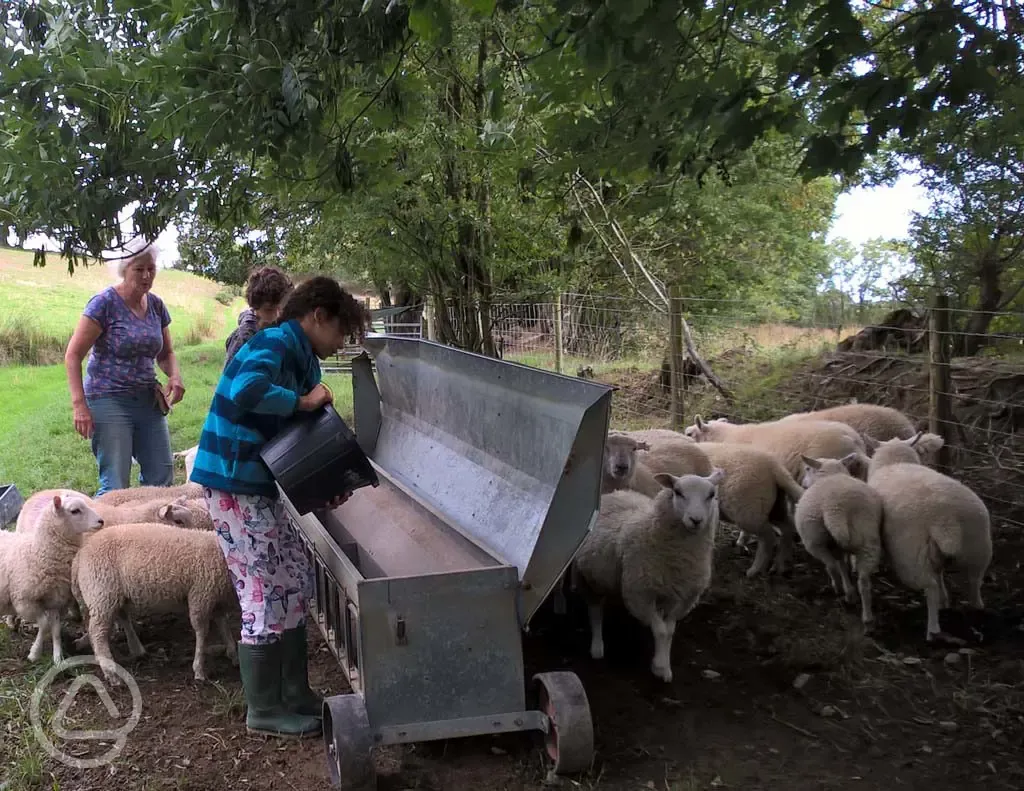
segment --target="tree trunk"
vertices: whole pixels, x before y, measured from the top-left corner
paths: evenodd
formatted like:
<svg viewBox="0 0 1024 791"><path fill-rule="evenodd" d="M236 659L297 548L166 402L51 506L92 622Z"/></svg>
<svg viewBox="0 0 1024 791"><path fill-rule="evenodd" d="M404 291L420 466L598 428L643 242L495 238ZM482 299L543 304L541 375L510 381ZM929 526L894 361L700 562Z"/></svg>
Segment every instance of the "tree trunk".
<svg viewBox="0 0 1024 791"><path fill-rule="evenodd" d="M995 250L985 256L978 269L979 285L979 301L976 310L971 312L962 335L960 346L964 356L975 356L988 341L987 332L995 311L999 309L1003 295L1000 282L1001 268Z"/></svg>

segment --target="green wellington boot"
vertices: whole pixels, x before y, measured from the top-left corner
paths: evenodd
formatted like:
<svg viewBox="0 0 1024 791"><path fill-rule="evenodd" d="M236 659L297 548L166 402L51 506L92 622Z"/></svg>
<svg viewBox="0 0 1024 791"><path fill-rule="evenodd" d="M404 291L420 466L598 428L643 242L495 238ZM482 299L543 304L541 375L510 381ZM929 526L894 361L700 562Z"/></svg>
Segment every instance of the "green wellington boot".
<svg viewBox="0 0 1024 791"><path fill-rule="evenodd" d="M281 636L282 654L281 668L282 690L282 702L285 708L292 712L303 715L321 717L322 711L323 699L310 688L308 681L307 627L303 626L283 631Z"/></svg>
<svg viewBox="0 0 1024 791"><path fill-rule="evenodd" d="M302 738L322 735L322 722L319 718L302 715L286 709L282 702L281 691L283 645L280 641L264 645L238 644L239 667L247 706L246 726L249 732L289 738Z"/></svg>

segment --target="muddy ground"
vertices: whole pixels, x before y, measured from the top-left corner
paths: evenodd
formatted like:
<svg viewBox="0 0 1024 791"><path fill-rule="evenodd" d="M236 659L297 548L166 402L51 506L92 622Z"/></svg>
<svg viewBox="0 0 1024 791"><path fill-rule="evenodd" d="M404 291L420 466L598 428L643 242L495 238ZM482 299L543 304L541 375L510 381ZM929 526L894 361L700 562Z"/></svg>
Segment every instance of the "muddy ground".
<svg viewBox="0 0 1024 791"><path fill-rule="evenodd" d="M955 610L943 613L943 627L970 641L970 648L926 647L924 602L903 592L886 573L875 579L877 633L863 636L855 609L842 606L826 586L826 573L801 553L790 577L748 581L743 574L751 558L732 545L732 530L720 534L715 583L704 600L677 630L673 650L674 681L664 685L648 672L652 638L621 612L610 611L606 628L607 659L591 661L585 617L575 608L567 621L543 611L524 644L528 672L571 668L584 680L595 725L596 755L591 771L562 781L563 787L618 791L714 789L828 790L878 788L958 789L982 781L991 789L1024 787L1024 610L1015 587L1024 559L1024 536L996 524L996 555L984 590L989 613L969 622ZM208 684L191 679L192 637L186 618L142 619L137 629L150 655L127 666L139 683L143 701L142 720L111 767L79 770L48 761L40 788L68 791L154 791L168 789L327 789L324 749L319 741L285 742L246 735L238 674L222 655L210 656ZM391 747L376 757L381 791L412 789L544 789L547 772L540 743L527 734ZM328 695L347 691L318 631L310 629L311 682ZM68 712L64 727L115 728L98 697L85 689ZM23 633L15 637L0 672L21 674L31 637ZM108 746L78 742L73 751L83 758L102 754ZM46 698L56 707L70 679L61 678ZM130 710L130 696L123 690L113 694L120 711ZM962 580L952 577L951 593L957 600Z"/></svg>

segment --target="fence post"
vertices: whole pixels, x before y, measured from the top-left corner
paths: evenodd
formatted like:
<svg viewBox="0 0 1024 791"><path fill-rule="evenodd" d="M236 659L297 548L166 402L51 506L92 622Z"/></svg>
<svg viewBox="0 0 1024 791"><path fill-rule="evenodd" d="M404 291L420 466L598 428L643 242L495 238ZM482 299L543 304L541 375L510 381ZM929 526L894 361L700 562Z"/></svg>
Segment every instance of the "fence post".
<svg viewBox="0 0 1024 791"><path fill-rule="evenodd" d="M556 372L563 373L563 339L562 306L562 294L560 290L555 293L553 324L554 322L555 366Z"/></svg>
<svg viewBox="0 0 1024 791"><path fill-rule="evenodd" d="M682 326L682 319L683 301L679 293L679 286L673 283L670 287L669 306L670 405L670 420L673 429L680 429L685 426L683 388L684 344Z"/></svg>
<svg viewBox="0 0 1024 791"><path fill-rule="evenodd" d="M929 317L929 346L930 358L929 381L929 431L942 437L945 441L937 455L936 464L938 470L948 474L950 467L952 429L952 389L950 371L950 344L949 297L944 294L935 294Z"/></svg>
<svg viewBox="0 0 1024 791"><path fill-rule="evenodd" d="M425 300L423 315L424 322L426 326L426 336L429 341L436 341L436 319L434 298L430 295L426 295Z"/></svg>

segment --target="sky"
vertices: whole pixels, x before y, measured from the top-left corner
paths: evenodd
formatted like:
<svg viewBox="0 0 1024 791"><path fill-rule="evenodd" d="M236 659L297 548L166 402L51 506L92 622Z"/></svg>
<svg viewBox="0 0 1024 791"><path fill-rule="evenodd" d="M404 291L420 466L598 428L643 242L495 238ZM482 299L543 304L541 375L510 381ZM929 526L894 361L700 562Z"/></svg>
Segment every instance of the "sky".
<svg viewBox="0 0 1024 791"><path fill-rule="evenodd" d="M902 176L892 187L856 188L841 195L837 201L835 218L828 235L829 241L843 236L857 247L873 237L894 238L904 238L908 235L909 224L913 211L924 211L927 207L926 192L912 176ZM177 239L177 229L171 226L161 234L156 243L158 250L158 267L170 267L178 260ZM126 213L122 218L122 228L127 235L132 232L130 218ZM31 249L37 247L42 238L35 236L28 239L27 247ZM45 245L47 249L58 250L58 246L52 241Z"/></svg>

